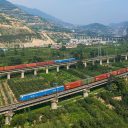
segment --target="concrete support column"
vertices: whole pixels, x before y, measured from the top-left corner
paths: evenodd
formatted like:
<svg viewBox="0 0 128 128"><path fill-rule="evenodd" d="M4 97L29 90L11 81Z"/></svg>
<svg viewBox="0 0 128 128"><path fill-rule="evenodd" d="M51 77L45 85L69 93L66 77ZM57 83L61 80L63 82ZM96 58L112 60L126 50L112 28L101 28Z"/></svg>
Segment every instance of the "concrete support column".
<svg viewBox="0 0 128 128"><path fill-rule="evenodd" d="M109 64L109 57L107 60L107 64Z"/></svg>
<svg viewBox="0 0 128 128"><path fill-rule="evenodd" d="M24 76L24 71L22 71L21 73L21 77L23 80Z"/></svg>
<svg viewBox="0 0 128 128"><path fill-rule="evenodd" d="M92 65L95 65L95 61L92 61Z"/></svg>
<svg viewBox="0 0 128 128"><path fill-rule="evenodd" d="M57 66L57 72L59 72L59 66Z"/></svg>
<svg viewBox="0 0 128 128"><path fill-rule="evenodd" d="M115 57L113 60L114 64L116 61Z"/></svg>
<svg viewBox="0 0 128 128"><path fill-rule="evenodd" d="M128 56L126 54L125 59L126 60L128 60Z"/></svg>
<svg viewBox="0 0 128 128"><path fill-rule="evenodd" d="M58 107L57 103L59 102L55 99L54 98L51 102L51 108L52 110L56 110Z"/></svg>
<svg viewBox="0 0 128 128"><path fill-rule="evenodd" d="M126 75L125 80L128 81L128 77Z"/></svg>
<svg viewBox="0 0 128 128"><path fill-rule="evenodd" d="M9 72L7 75L7 76L8 81L11 77L11 74Z"/></svg>
<svg viewBox="0 0 128 128"><path fill-rule="evenodd" d="M84 89L83 92L83 96L84 98L88 97L90 91L86 89Z"/></svg>
<svg viewBox="0 0 128 128"><path fill-rule="evenodd" d="M84 62L85 69L87 66L87 62Z"/></svg>
<svg viewBox="0 0 128 128"><path fill-rule="evenodd" d="M101 58L100 63L101 66L103 63Z"/></svg>
<svg viewBox="0 0 128 128"><path fill-rule="evenodd" d="M5 125L10 125L11 123L12 118L14 114L13 112L7 112L5 115Z"/></svg>
<svg viewBox="0 0 128 128"><path fill-rule="evenodd" d="M37 69L34 70L34 75L37 76Z"/></svg>
<svg viewBox="0 0 128 128"><path fill-rule="evenodd" d="M50 73L49 72L48 67L46 67L46 74Z"/></svg>
<svg viewBox="0 0 128 128"><path fill-rule="evenodd" d="M67 65L67 70L69 70L69 65Z"/></svg>

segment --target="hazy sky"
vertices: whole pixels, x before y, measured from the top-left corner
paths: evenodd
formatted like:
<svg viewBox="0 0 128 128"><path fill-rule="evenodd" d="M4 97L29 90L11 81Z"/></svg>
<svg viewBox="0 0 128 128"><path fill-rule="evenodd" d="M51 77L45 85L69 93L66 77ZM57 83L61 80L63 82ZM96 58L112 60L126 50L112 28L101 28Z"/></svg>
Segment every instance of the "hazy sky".
<svg viewBox="0 0 128 128"><path fill-rule="evenodd" d="M128 0L9 0L9 1L17 4L24 5L28 7L35 8L42 10L42 11L52 15L64 21L76 24L87 24L97 22L106 24L114 22L128 21Z"/></svg>

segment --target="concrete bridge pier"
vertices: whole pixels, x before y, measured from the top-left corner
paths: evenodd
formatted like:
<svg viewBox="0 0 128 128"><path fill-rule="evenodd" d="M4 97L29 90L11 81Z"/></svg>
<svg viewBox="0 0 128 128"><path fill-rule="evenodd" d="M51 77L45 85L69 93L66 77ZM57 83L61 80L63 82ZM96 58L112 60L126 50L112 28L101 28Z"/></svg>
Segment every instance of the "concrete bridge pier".
<svg viewBox="0 0 128 128"><path fill-rule="evenodd" d="M37 69L34 70L34 75L37 76Z"/></svg>
<svg viewBox="0 0 128 128"><path fill-rule="evenodd" d="M23 80L24 76L24 71L22 71L21 73L21 77Z"/></svg>
<svg viewBox="0 0 128 128"><path fill-rule="evenodd" d="M101 58L100 63L101 66L103 63Z"/></svg>
<svg viewBox="0 0 128 128"><path fill-rule="evenodd" d="M128 81L128 77L126 76L125 80Z"/></svg>
<svg viewBox="0 0 128 128"><path fill-rule="evenodd" d="M108 65L110 62L108 57L107 62Z"/></svg>
<svg viewBox="0 0 128 128"><path fill-rule="evenodd" d="M92 65L94 66L95 65L95 61L92 61Z"/></svg>
<svg viewBox="0 0 128 128"><path fill-rule="evenodd" d="M69 65L67 63L67 70L69 70Z"/></svg>
<svg viewBox="0 0 128 128"><path fill-rule="evenodd" d="M48 67L46 67L46 74L50 73L49 72Z"/></svg>
<svg viewBox="0 0 128 128"><path fill-rule="evenodd" d="M57 66L57 72L59 72L59 66Z"/></svg>
<svg viewBox="0 0 128 128"><path fill-rule="evenodd" d="M87 67L87 62L82 63L84 64L85 68Z"/></svg>
<svg viewBox="0 0 128 128"><path fill-rule="evenodd" d="M116 62L116 58L113 58L113 62L115 63Z"/></svg>
<svg viewBox="0 0 128 128"><path fill-rule="evenodd" d="M125 58L126 62L128 60L128 56L126 54Z"/></svg>
<svg viewBox="0 0 128 128"><path fill-rule="evenodd" d="M127 82L128 80L128 76L126 74L124 77Z"/></svg>
<svg viewBox="0 0 128 128"><path fill-rule="evenodd" d="M58 107L57 102L58 104L58 100L57 99L53 99L51 102L51 108L52 110L56 110Z"/></svg>
<svg viewBox="0 0 128 128"><path fill-rule="evenodd" d="M11 123L12 118L14 114L12 111L10 111L6 113L5 116L5 125L10 125Z"/></svg>
<svg viewBox="0 0 128 128"><path fill-rule="evenodd" d="M84 89L83 92L83 96L84 98L88 97L90 90Z"/></svg>
<svg viewBox="0 0 128 128"><path fill-rule="evenodd" d="M8 81L11 77L11 74L9 72L7 75L7 76Z"/></svg>

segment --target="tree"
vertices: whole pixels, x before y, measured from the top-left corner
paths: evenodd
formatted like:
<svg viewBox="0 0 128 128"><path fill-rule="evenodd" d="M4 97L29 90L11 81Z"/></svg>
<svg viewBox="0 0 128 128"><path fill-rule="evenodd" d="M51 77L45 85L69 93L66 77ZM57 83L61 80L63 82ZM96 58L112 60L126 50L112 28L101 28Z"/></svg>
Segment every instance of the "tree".
<svg viewBox="0 0 128 128"><path fill-rule="evenodd" d="M0 128L3 128L5 121L4 117L1 115L0 116Z"/></svg>
<svg viewBox="0 0 128 128"><path fill-rule="evenodd" d="M38 62L42 61L42 58L38 56L34 56L32 59L32 62Z"/></svg>
<svg viewBox="0 0 128 128"><path fill-rule="evenodd" d="M19 57L15 56L17 57L10 57L9 60L8 65L15 65L23 63L22 62L21 58L18 56Z"/></svg>
<svg viewBox="0 0 128 128"><path fill-rule="evenodd" d="M4 57L5 55L5 54L4 50L0 49L0 57Z"/></svg>
<svg viewBox="0 0 128 128"><path fill-rule="evenodd" d="M64 44L60 50L62 51L66 51L66 46L65 48Z"/></svg>
<svg viewBox="0 0 128 128"><path fill-rule="evenodd" d="M11 122L11 126L15 127L16 126L22 126L20 127L24 128L24 125L26 121L26 119L24 115L17 115L15 116L14 116Z"/></svg>
<svg viewBox="0 0 128 128"><path fill-rule="evenodd" d="M118 88L118 91L122 93L120 94L126 93L128 89L127 88L127 84L125 80L123 79L125 78L117 78L116 80L116 84Z"/></svg>
<svg viewBox="0 0 128 128"><path fill-rule="evenodd" d="M27 116L28 120L28 121L30 124L34 124L34 121L38 121L39 119L39 114L34 113L30 112L29 111L28 118Z"/></svg>

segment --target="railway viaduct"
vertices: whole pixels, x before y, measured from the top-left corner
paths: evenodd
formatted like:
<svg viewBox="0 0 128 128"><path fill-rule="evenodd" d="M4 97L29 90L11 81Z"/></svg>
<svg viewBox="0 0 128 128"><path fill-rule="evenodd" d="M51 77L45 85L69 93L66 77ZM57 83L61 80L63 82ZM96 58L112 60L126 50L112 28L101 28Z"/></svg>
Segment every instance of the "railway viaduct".
<svg viewBox="0 0 128 128"><path fill-rule="evenodd" d="M81 92L83 92L83 96L84 98L88 97L90 90L90 89L100 86L102 86L108 83L108 79L103 80L92 83L88 84L89 85L85 85L72 89L68 90L54 94L42 97L28 101L24 102L20 102L15 104L11 104L7 106L1 107L0 108L0 115L5 115L5 123L6 125L10 125L10 123L14 114L16 111L24 109L30 107L44 103L49 102L51 102L51 109L53 109L53 110L58 108L58 99L68 96ZM119 77L123 77L127 78L128 72L120 75L117 76Z"/></svg>
<svg viewBox="0 0 128 128"><path fill-rule="evenodd" d="M17 73L21 73L21 78L24 78L25 76L25 72L32 71L34 71L34 75L36 76L39 70L44 69L46 72L47 75L49 73L49 69L52 68L56 68L57 72L59 72L61 66L62 68L62 66L66 67L67 70L69 70L70 66L73 65L77 64L78 61L72 61L74 62L64 63L56 64L45 66L39 66L31 68L27 68L14 70L4 71L0 71L0 76L7 76L7 79L10 79L11 78L11 74ZM117 55L116 57L116 55L112 55L110 56L101 56L93 58L87 59L82 61L86 68L87 66L87 64L91 62L93 66L94 64L95 66L95 62L97 61L101 64L99 65L103 65L103 61L106 61L107 64L109 64L111 59L112 60L113 60L114 63L116 60ZM123 58L125 59L123 60L128 60L128 53L124 54L119 55Z"/></svg>
<svg viewBox="0 0 128 128"><path fill-rule="evenodd" d="M108 82L107 78L106 80L104 80L96 82L86 85L73 89L67 91L61 92L60 93L47 96L36 99L22 103L20 103L12 104L8 106L0 107L0 114L4 114L6 118L5 119L5 124L9 125L11 121L12 117L14 114L14 112L25 108L40 104L48 102L51 102L51 109L57 109L58 99L67 96L80 92L83 92L83 96L86 97L87 97L90 90L92 88L106 84ZM12 70L4 72L5 71L0 72L0 76L2 76L7 75L7 79L9 79L11 78L11 74L16 73L21 73L21 78L24 78L25 76L25 72L30 71L34 71L34 74L36 77L38 70L42 69L46 70L46 74L48 74L50 68L56 68L56 69L58 73L61 66L65 66L68 71L71 65L73 65L77 64L78 61L73 61L75 62L65 63L57 64L46 66L41 67L41 66L36 67L32 68L25 68L21 70ZM113 55L109 56L102 56L89 59L84 60L82 61L85 66L86 67L87 67L87 63L91 63L90 62L94 65L96 61L100 61L99 62L101 66L105 60L108 65L112 59L115 62L116 55ZM122 54L121 57L125 59L123 60L128 60L128 54ZM126 77L128 73L125 73L119 76L124 76Z"/></svg>
<svg viewBox="0 0 128 128"><path fill-rule="evenodd" d="M87 66L87 64L91 62L93 66L94 64L95 66L95 62L98 61L100 65L103 65L103 61L106 61L107 64L109 64L111 59L112 60L114 61L112 62L116 62L116 57L118 56L114 55L109 55L111 56L101 56L89 59L83 60L83 64L84 64L86 68ZM127 61L128 59L128 54L121 54L121 56L120 54L121 58ZM120 61L121 61L121 60L120 59Z"/></svg>

